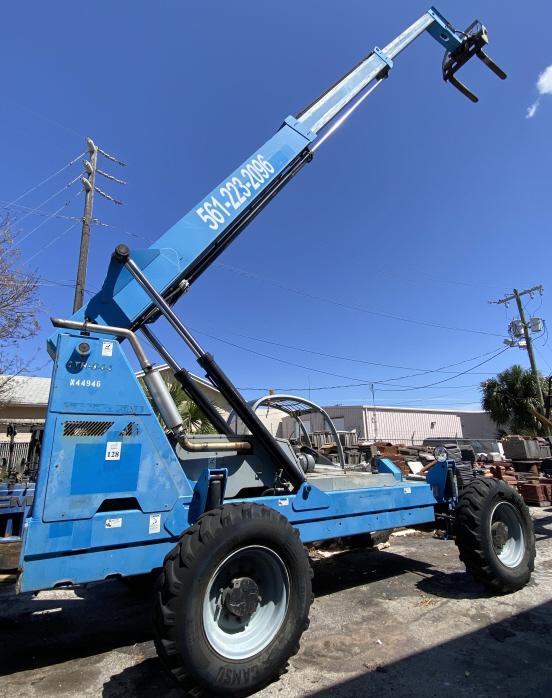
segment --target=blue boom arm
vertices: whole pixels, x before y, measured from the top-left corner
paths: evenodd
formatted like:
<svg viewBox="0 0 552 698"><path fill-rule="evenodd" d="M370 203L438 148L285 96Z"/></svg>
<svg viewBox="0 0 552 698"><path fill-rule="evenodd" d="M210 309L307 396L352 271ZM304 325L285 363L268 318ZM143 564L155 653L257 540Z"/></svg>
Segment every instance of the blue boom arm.
<svg viewBox="0 0 552 698"><path fill-rule="evenodd" d="M446 49L443 76L472 99L472 93L454 78L454 72L475 54L500 77L506 76L481 49L487 41L486 29L476 22L465 32L456 31L436 9L431 9L382 49L376 47L370 54L296 117L288 117L276 134L227 177L147 250L132 249L132 257L158 292L172 304L256 215L311 158L314 151L388 74L396 58L405 48L426 31ZM85 319L101 324L137 329L150 317L155 308L150 298L122 265L112 260L103 287L73 319L81 321ZM49 353L54 357L59 329L55 331L48 343Z"/></svg>

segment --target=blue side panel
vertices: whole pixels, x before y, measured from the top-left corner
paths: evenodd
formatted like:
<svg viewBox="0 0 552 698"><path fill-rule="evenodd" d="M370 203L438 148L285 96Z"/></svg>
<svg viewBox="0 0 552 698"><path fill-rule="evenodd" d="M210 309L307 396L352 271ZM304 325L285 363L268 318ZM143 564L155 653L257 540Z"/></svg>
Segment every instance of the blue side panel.
<svg viewBox="0 0 552 698"><path fill-rule="evenodd" d="M231 224L270 184L274 179L286 169L314 138L313 134L301 133L301 128L294 119L288 118L280 130L155 242L149 250L132 250L131 254L155 287L162 292L175 282L189 275L198 259L217 243ZM133 280L129 273L118 264L111 262L102 290L74 315L74 319L82 321L85 316L99 323L128 327L150 306L149 297ZM54 356L58 330L48 340L48 351ZM259 168L259 163L263 163L264 167Z"/></svg>
<svg viewBox="0 0 552 698"><path fill-rule="evenodd" d="M77 444L74 450L74 465L72 471L70 485L70 495L76 495L92 494L98 492L98 482L101 482L102 491L108 493L126 491L133 492L137 489L140 463L141 443L127 443L124 448L125 453L121 460L105 460L105 444Z"/></svg>
<svg viewBox="0 0 552 698"><path fill-rule="evenodd" d="M256 501L277 510L284 515L295 525L305 521L321 520L336 517L353 517L368 513L374 513L404 509L411 509L434 505L436 500L429 485L423 482L411 481L404 481L395 485L338 491L322 492L310 483L303 484L296 495L280 497L266 497ZM302 504L300 508L295 505L296 500L301 500ZM322 499L326 502L324 509L321 505ZM307 505L312 500L312 507Z"/></svg>
<svg viewBox="0 0 552 698"><path fill-rule="evenodd" d="M83 337L60 334L57 357L47 421L48 429L44 439L35 512L41 511L44 521L74 520L91 518L107 499L134 497L143 513L169 511L181 495L192 495L191 488L119 344L94 336L86 338L92 350L85 360L74 350ZM46 478L46 492L41 486Z"/></svg>
<svg viewBox="0 0 552 698"><path fill-rule="evenodd" d="M103 549L131 548L134 567L144 566L143 560L147 558L150 570L161 563L158 557L147 557L159 543L170 541L174 545L174 535L164 527L169 515L182 521L179 533L188 525L187 511L193 495L192 483L188 481L120 346L93 335L86 337L91 353L85 358L77 354L76 347L85 340L81 335L59 334L34 504L25 527L21 558L21 589L45 588L69 580L76 583L90 578L89 556ZM109 552L111 563L116 568L117 555ZM99 567L93 576L98 579L104 576Z"/></svg>
<svg viewBox="0 0 552 698"><path fill-rule="evenodd" d="M320 540L332 539L337 537L355 535L379 530L396 528L430 522L434 520L434 510L433 506L413 509L383 512L339 519L332 519L319 522L307 522L297 525L301 539L304 543Z"/></svg>
<svg viewBox="0 0 552 698"><path fill-rule="evenodd" d="M78 569L78 583L84 583L104 579L112 575L121 574L125 576L139 574L155 568L149 564L155 559L157 567L162 563L165 556L174 546L174 542L154 543L146 546L121 548L106 550L96 550L81 554L58 557L51 561L47 561L40 559L30 559L26 561L24 573L21 579L20 591L25 592L52 588L60 584L73 582L76 578L76 573Z"/></svg>

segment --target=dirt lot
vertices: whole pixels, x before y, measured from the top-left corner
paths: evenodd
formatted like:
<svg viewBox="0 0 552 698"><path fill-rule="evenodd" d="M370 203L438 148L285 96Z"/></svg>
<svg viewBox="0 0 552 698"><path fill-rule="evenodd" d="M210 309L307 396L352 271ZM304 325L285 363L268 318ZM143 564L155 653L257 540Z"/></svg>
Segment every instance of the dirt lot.
<svg viewBox="0 0 552 698"><path fill-rule="evenodd" d="M260 697L312 696L318 698L432 696L552 696L552 508L532 510L537 534L537 568L531 585L516 594L493 599L465 575L452 542L435 540L430 533L392 538L391 548L383 551L346 551L315 561L315 595L309 631L304 635L301 651L292 661L287 675L256 695ZM148 599L115 581L92 585L73 591L57 591L16 597L8 586L0 587L0 696L76 698L82 696L176 698L182 694L162 676L151 640Z"/></svg>

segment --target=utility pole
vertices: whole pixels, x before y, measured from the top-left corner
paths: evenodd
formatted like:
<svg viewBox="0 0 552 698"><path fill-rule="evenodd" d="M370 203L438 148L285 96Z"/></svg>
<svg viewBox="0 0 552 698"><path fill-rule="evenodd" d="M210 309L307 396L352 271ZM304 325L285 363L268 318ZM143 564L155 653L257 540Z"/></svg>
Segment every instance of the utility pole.
<svg viewBox="0 0 552 698"><path fill-rule="evenodd" d="M90 237L90 230L92 225L100 222L93 218L93 210L94 194L97 193L113 203L119 205L123 203L103 191L96 186L96 175L100 175L119 184L126 184L126 181L117 178L99 169L97 165L99 154L121 166L126 166L123 162L99 148L90 137L86 141L89 159L84 161L85 174L80 178L85 192L85 199L77 273L73 306L73 314L83 306Z"/></svg>
<svg viewBox="0 0 552 698"><path fill-rule="evenodd" d="M93 205L97 164L98 149L91 138L87 138L87 146L90 159L84 162L87 177L82 177L82 182L85 193L84 214L83 213L80 247L74 298L73 307L73 313L80 309L83 305L90 235L90 229L92 221Z"/></svg>
<svg viewBox="0 0 552 698"><path fill-rule="evenodd" d="M510 325L509 331L512 336L512 340L504 340L512 346L520 346L519 342L514 338L519 337L523 334L531 368L537 389L537 397L539 402L541 414L544 414L545 407L542 390L535 358L533 350L532 340L530 332L530 326L527 322L522 302L521 297L528 294L532 296L536 292L543 293L544 289L542 284L534 287L520 291L513 289L513 293L497 301L491 301L491 303L508 305L510 301L515 300L518 308L520 328L514 320ZM539 318L530 318L533 320L539 320Z"/></svg>

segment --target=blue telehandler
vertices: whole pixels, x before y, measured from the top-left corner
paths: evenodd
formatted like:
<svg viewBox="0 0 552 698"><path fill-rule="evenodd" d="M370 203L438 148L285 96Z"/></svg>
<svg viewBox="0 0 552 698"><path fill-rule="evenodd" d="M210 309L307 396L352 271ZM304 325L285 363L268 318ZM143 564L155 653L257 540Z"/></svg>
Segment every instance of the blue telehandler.
<svg viewBox="0 0 552 698"><path fill-rule="evenodd" d="M507 76L486 54L487 30L478 22L459 32L432 7L384 48L377 48L297 115L286 118L280 129L148 249L130 249L122 243L114 250L101 290L70 319L52 319L55 330L47 342L54 365L34 500L24 519L17 589L26 592L157 572L153 618L155 643L164 668L187 690L237 696L257 689L278 676L296 650L309 621L312 574L304 544L432 522L450 526L467 570L496 593L507 593L527 584L534 566L534 536L528 511L517 493L498 480L481 478L459 489L454 463L441 453L424 481L407 480L390 460L378 459L376 472L306 469L288 441L274 438L210 353L206 352L173 309L176 300L308 162L319 147L390 73L400 53L426 32L444 48L443 77L474 102L478 99L455 75L470 58L477 57L502 80ZM246 429L237 435L200 391L178 359L171 354L150 327L163 318L193 354L209 380L219 390ZM218 433L206 437L187 433L166 384L147 354L152 350L173 369L175 378L209 418ZM132 352L141 369L149 399L123 349Z"/></svg>

